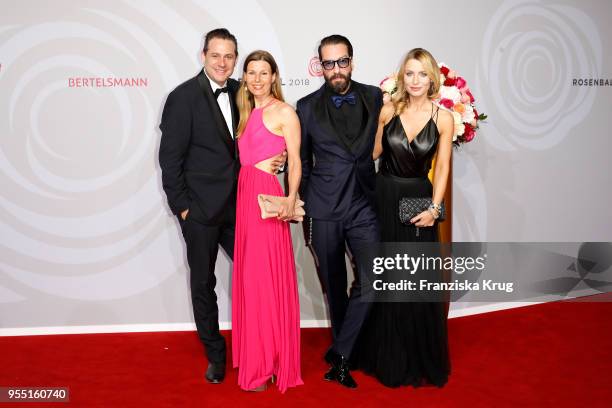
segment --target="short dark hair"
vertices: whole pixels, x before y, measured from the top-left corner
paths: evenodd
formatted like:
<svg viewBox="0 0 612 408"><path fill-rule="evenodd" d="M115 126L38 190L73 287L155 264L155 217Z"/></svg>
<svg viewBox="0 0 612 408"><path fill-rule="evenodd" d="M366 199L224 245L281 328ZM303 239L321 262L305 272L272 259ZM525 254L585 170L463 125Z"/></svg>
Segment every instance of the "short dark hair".
<svg viewBox="0 0 612 408"><path fill-rule="evenodd" d="M319 60L322 60L321 50L323 46L330 45L343 44L347 46L349 57L353 58L353 49L352 45L348 39L344 36L337 34L333 34L322 39L318 47L318 52Z"/></svg>
<svg viewBox="0 0 612 408"><path fill-rule="evenodd" d="M230 40L234 43L235 47L235 55L238 56L238 47L236 37L232 34L225 28L218 28L208 32L205 36L203 51L205 55L208 50L208 45L211 40L216 38L226 40Z"/></svg>

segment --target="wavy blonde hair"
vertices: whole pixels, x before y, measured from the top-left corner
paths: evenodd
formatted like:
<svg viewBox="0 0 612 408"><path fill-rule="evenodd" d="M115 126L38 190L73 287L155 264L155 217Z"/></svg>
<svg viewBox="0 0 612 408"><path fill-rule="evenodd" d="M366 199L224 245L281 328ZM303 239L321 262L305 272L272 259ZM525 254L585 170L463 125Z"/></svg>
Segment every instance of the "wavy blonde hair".
<svg viewBox="0 0 612 408"><path fill-rule="evenodd" d="M254 98L248 89L244 78L247 70L248 64L253 61L265 61L271 66L271 73L276 75L276 78L271 87L271 94L277 99L284 102L284 99L282 93L280 76L278 71L278 67L273 57L269 52L262 50L257 50L250 53L246 58L243 65L243 75L236 98L240 118L237 131L237 139L241 135L245 128L250 115L255 105Z"/></svg>
<svg viewBox="0 0 612 408"><path fill-rule="evenodd" d="M397 90L394 94L391 100L395 109L395 114L400 115L410 102L409 94L406 89L405 81L406 65L409 60L414 59L418 60L423 66L427 74L431 81L427 94L428 97L431 101L437 97L441 86L440 79L440 73L437 62L430 52L422 48L414 48L407 53L402 62L399 70L397 82Z"/></svg>

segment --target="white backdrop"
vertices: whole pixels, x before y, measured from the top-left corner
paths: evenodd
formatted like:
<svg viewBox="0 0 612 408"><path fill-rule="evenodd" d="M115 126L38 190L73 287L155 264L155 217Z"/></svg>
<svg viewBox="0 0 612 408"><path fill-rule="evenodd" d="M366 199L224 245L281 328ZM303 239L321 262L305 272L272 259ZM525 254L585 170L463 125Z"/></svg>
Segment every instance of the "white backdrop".
<svg viewBox="0 0 612 408"><path fill-rule="evenodd" d="M374 85L397 68L402 55L412 47L423 46L466 78L477 100L477 109L490 115L473 142L454 153L454 241L612 241L610 138L612 86L572 86L572 79L612 78L611 56L604 51L612 36L612 5L606 1L398 1L312 1L305 3L265 1L32 1L12 2L2 0L0 22L0 325L0 334L192 328L185 251L178 224L166 206L157 158L160 135L158 125L165 98L176 85L197 73L203 34L214 27L228 27L238 38L241 58L258 47L272 52L280 66L286 99L292 103L323 84L312 64L319 38L335 32L349 36L355 48L354 79ZM294 233L303 326L326 325L326 310L312 259L296 226ZM225 328L230 321L230 262L220 255L217 265L220 318ZM455 315L468 304L453 304ZM241 60L233 76L240 76Z"/></svg>

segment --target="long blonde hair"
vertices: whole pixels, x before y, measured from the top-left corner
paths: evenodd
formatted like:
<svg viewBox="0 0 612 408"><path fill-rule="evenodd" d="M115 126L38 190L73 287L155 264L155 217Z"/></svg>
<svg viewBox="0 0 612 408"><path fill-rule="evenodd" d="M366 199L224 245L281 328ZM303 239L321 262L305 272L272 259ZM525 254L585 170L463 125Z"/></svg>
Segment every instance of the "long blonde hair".
<svg viewBox="0 0 612 408"><path fill-rule="evenodd" d="M265 61L270 65L272 73L276 75L276 78L271 87L271 93L277 100L284 101L282 93L280 76L278 72L278 67L273 57L269 52L262 50L257 50L250 53L246 58L243 65L243 76L236 98L240 118L237 131L237 139L244 130L247 122L255 104L253 95L249 92L244 78L247 70L248 64L253 61Z"/></svg>
<svg viewBox="0 0 612 408"><path fill-rule="evenodd" d="M410 59L415 59L421 62L427 74L431 81L427 94L428 97L431 101L437 97L441 86L440 79L440 73L437 62L430 52L422 48L414 48L408 52L404 58L399 70L397 84L397 90L391 99L395 109L395 114L400 115L409 103L409 95L406 89L405 81L406 65Z"/></svg>

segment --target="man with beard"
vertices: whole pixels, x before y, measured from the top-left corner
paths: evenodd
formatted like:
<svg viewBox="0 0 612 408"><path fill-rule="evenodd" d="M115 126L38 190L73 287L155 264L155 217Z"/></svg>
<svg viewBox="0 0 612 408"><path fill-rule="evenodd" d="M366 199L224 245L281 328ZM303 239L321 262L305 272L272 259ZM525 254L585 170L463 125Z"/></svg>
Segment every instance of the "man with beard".
<svg viewBox="0 0 612 408"><path fill-rule="evenodd" d="M382 92L376 87L362 84L351 80L353 49L349 39L340 35L332 35L321 39L318 52L326 82L320 89L298 101L297 110L300 119L302 136L301 155L303 170L300 190L305 203L306 212L310 220L309 243L316 259L329 306L333 337L333 343L324 358L332 366L323 378L337 382L352 389L357 386L349 371L348 361L369 308L368 303L361 300L362 290L357 273L348 296L345 257L345 245L358 261L363 248L379 241L379 232L374 208L375 198L375 168L372 155L379 114L382 104Z"/></svg>

